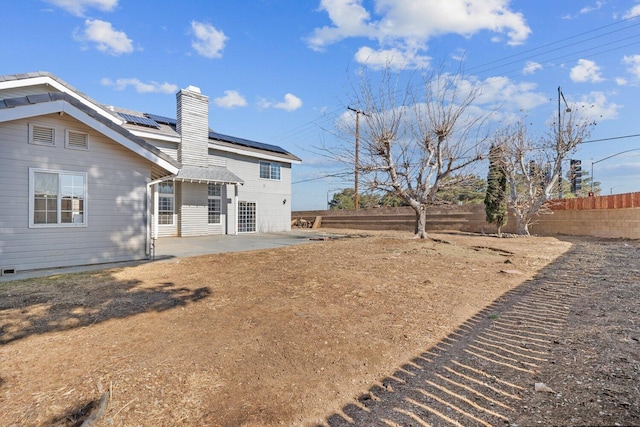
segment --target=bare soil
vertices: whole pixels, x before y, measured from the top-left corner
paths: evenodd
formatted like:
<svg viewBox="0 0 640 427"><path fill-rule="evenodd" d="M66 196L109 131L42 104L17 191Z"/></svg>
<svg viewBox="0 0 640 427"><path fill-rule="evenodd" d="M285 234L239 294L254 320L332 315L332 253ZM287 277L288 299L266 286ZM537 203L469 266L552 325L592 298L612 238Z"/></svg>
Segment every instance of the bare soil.
<svg viewBox="0 0 640 427"><path fill-rule="evenodd" d="M278 249L200 256L86 273L0 283L0 424L8 426L80 426L106 393L108 406L96 425L136 426L415 425L640 425L639 298L638 242L543 238L504 238L459 234L432 235L442 241L414 240L405 233L344 233L343 237ZM551 390L535 392L535 383L543 383Z"/></svg>

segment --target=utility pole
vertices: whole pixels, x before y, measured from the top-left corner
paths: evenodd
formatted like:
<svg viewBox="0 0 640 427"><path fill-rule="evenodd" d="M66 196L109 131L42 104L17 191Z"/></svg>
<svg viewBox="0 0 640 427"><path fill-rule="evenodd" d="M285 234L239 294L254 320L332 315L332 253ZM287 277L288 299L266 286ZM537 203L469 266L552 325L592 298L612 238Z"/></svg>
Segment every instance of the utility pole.
<svg viewBox="0 0 640 427"><path fill-rule="evenodd" d="M566 113L572 112L568 105L565 99L560 86L558 86L558 124L557 147L557 152L558 156L560 156L562 140L561 107L561 97L566 107ZM562 158L559 159L560 164L558 180L558 193L559 199L563 199L563 194L562 185L563 181L562 172Z"/></svg>
<svg viewBox="0 0 640 427"><path fill-rule="evenodd" d="M360 114L365 115L364 111L355 109L349 106L348 109L356 113L356 123L355 146L355 158L354 165L355 185L354 208L359 210L359 183L358 185L359 177L359 169L358 171L359 163L359 118Z"/></svg>

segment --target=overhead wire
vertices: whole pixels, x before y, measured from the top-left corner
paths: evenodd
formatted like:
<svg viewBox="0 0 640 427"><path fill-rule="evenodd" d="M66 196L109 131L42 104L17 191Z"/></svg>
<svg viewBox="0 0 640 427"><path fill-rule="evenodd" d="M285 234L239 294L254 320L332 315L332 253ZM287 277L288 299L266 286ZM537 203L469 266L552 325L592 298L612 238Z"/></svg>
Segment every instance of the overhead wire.
<svg viewBox="0 0 640 427"><path fill-rule="evenodd" d="M473 66L464 71L468 73L473 71L479 75L486 74L492 71L501 69L514 64L521 63L556 52L565 50L626 31L634 29L640 25L636 17L630 17L605 25L548 43L508 56ZM578 50L573 50L563 55L544 59L540 65L553 66L555 61L563 60L565 63L579 58L591 58L639 44L640 41L619 45L623 41L640 37L640 33ZM295 139L306 139L305 136L314 131L329 132L330 124L343 114L345 108L341 106L319 116L282 133L281 140L285 141ZM633 24L585 38L579 39L585 35L589 35L633 21L637 20ZM522 74L522 67L501 73L501 76L507 77ZM598 51L593 51L605 47L611 48ZM486 67L495 64L501 64L487 68Z"/></svg>

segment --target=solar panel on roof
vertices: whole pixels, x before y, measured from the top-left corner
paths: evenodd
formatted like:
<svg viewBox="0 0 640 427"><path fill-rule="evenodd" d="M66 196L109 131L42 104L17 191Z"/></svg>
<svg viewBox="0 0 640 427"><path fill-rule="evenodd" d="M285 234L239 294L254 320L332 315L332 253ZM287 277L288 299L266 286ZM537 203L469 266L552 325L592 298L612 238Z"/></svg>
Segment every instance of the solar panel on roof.
<svg viewBox="0 0 640 427"><path fill-rule="evenodd" d="M148 113L143 114L148 118L153 120L158 123L169 125L176 126L177 122L177 120L176 119L158 115Z"/></svg>
<svg viewBox="0 0 640 427"><path fill-rule="evenodd" d="M283 154L291 154L282 148L277 146L244 139L212 132L209 132L209 137L215 139L223 141L252 148L255 148L273 152Z"/></svg>
<svg viewBox="0 0 640 427"><path fill-rule="evenodd" d="M149 127L158 128L160 127L158 123L152 119L145 117L137 116L125 113L118 112L118 116L119 115L129 123L131 123Z"/></svg>

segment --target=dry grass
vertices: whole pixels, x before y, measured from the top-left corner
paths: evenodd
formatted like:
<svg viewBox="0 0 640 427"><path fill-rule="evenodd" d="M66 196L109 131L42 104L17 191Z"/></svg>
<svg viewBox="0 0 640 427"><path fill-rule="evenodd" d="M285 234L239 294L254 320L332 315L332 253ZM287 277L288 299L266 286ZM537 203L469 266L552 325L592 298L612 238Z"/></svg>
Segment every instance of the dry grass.
<svg viewBox="0 0 640 427"><path fill-rule="evenodd" d="M271 250L203 256L97 272L12 282L0 284L0 392L0 410L8 425L70 425L85 415L81 411L100 397L99 384L111 390L112 398L104 418L116 425L172 426L177 425L317 425L415 355L427 350L475 313L523 281L568 249L569 244L552 238L506 239L464 235L439 235L453 244L414 240L400 233L370 233L369 237L347 238ZM515 269L523 274L503 274L504 269Z"/></svg>

